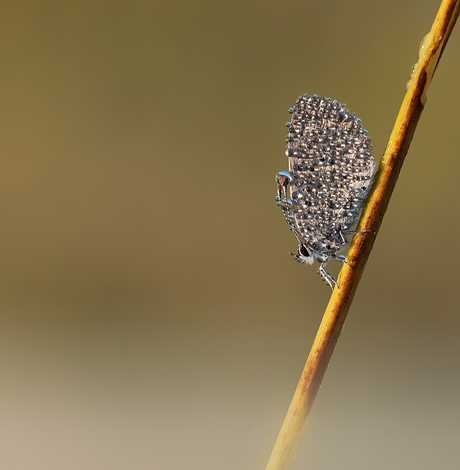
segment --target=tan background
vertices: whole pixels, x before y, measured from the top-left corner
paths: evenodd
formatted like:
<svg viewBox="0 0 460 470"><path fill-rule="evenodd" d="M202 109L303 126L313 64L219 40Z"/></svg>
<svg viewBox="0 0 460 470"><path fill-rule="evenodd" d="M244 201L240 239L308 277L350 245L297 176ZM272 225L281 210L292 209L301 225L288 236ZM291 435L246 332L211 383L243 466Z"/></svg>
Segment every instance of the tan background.
<svg viewBox="0 0 460 470"><path fill-rule="evenodd" d="M4 2L0 12L1 83L0 260L0 465L1 469L92 470L249 470L264 469L330 292L313 269L295 264L287 253L297 246L274 202L276 171L288 168L284 152L288 109L300 93L318 93L344 102L361 117L372 138L377 159L382 154L418 52L418 45L430 27L439 3L410 0L326 2L206 1L26 1ZM445 51L396 190L292 469L409 469L458 468L460 439L459 190L460 33L457 27Z"/></svg>

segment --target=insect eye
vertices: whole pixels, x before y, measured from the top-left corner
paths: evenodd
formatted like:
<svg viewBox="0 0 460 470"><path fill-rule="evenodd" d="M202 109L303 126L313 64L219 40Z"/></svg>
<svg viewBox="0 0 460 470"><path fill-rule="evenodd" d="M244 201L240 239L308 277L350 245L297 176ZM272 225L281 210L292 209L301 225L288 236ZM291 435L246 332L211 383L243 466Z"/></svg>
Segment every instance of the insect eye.
<svg viewBox="0 0 460 470"><path fill-rule="evenodd" d="M300 245L298 250L300 255L307 257L311 256L308 250L305 245Z"/></svg>

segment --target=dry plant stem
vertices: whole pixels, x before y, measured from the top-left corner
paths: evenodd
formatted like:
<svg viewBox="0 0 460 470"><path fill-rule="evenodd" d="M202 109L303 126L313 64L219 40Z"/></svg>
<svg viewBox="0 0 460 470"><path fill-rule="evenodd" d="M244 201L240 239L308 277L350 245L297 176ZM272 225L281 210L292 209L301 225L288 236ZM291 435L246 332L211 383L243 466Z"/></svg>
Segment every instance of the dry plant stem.
<svg viewBox="0 0 460 470"><path fill-rule="evenodd" d="M374 242L376 234L381 224L406 154L425 103L428 88L441 55L459 14L460 0L443 0L431 30L425 37L420 45L419 58L407 86L407 91L393 129L385 152L381 160L376 183L362 216L358 230L372 230L373 232L357 235L353 241L347 257L348 266L344 265L338 277L339 288L334 289L283 424L267 465L266 470L288 470L291 466L300 437L305 427L310 411L328 365Z"/></svg>

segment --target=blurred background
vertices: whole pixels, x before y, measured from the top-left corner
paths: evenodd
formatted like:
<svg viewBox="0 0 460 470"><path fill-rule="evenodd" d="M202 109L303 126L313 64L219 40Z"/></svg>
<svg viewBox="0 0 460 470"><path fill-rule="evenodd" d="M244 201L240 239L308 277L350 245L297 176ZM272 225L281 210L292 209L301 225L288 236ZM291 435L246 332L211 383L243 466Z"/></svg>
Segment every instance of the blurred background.
<svg viewBox="0 0 460 470"><path fill-rule="evenodd" d="M265 467L331 291L312 268L297 265L288 254L297 245L274 201L276 172L287 168L285 146L287 111L300 93L315 93L345 102L369 131L377 160L383 153L424 35L430 30L439 1L258 1L38 1L22 0L1 5L1 50L0 293L0 468L5 469L73 469L251 470ZM412 469L455 468L460 456L460 318L458 304L459 257L458 136L460 31L456 28L445 50L428 95L428 101L376 243L296 457L293 469Z"/></svg>

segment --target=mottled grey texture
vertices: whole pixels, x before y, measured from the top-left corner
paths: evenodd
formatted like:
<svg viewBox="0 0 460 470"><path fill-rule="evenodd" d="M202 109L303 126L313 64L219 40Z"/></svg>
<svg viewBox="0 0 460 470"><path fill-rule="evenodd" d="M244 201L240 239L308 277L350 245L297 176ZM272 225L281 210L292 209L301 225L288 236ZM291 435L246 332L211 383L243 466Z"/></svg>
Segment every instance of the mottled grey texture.
<svg viewBox="0 0 460 470"><path fill-rule="evenodd" d="M286 153L289 161L290 182L279 176L278 201L283 198L279 188L284 187L284 196L288 183L290 187L290 199L285 200L286 204L281 204L286 219L299 242L298 261L309 264L313 261L313 256L321 263L320 272L322 278L329 277L323 268L329 259L338 259L337 253L347 244L345 236L349 233L361 211L363 203L372 183L376 167L371 151L370 139L359 118L349 112L345 105L329 98L321 98L316 95L301 95L289 111L292 115L291 122L286 124L289 128Z"/></svg>

